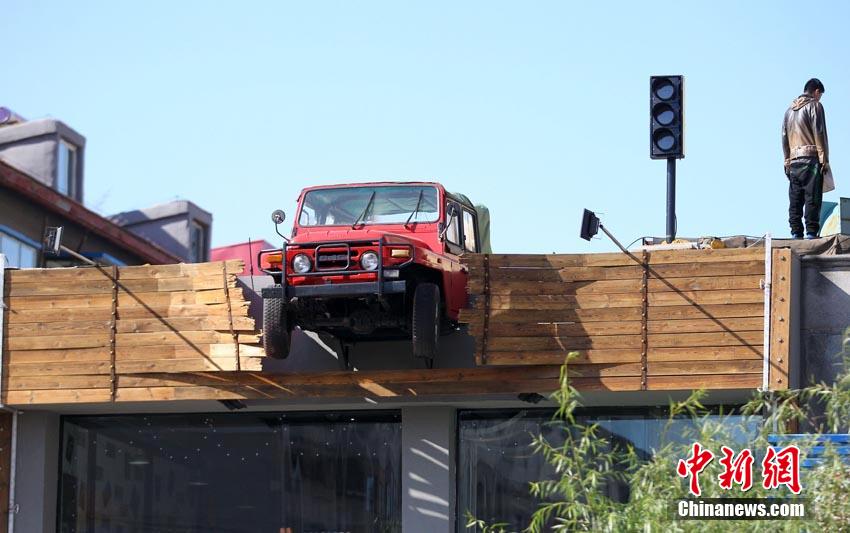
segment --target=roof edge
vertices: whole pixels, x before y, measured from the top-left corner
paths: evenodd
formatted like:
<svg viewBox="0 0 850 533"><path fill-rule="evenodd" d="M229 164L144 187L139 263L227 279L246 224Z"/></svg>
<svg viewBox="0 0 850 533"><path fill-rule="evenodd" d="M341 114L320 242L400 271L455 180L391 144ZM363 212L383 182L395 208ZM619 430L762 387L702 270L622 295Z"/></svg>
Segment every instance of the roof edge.
<svg viewBox="0 0 850 533"><path fill-rule="evenodd" d="M0 184L21 193L31 201L72 220L90 231L138 256L149 263L158 264L180 263L182 260L159 246L125 229L106 218L92 211L76 201L41 183L29 175L4 161L0 160Z"/></svg>

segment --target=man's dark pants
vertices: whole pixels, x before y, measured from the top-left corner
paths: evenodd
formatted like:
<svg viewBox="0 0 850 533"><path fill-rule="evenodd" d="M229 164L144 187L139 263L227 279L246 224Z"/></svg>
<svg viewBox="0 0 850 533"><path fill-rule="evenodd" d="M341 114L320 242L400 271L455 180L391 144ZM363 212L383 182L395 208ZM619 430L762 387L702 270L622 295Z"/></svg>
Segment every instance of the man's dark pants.
<svg viewBox="0 0 850 533"><path fill-rule="evenodd" d="M823 175L817 158L798 158L791 161L787 176L789 180L789 222L792 234L796 236L803 236L803 225L800 220L805 218L805 234L817 235L819 230L822 199Z"/></svg>

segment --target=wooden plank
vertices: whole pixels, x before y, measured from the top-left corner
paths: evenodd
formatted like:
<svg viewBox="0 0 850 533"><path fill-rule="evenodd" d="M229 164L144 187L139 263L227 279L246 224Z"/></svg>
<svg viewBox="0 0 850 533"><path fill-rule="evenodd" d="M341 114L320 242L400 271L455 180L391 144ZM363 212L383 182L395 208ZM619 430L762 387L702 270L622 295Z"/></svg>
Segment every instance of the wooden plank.
<svg viewBox="0 0 850 533"><path fill-rule="evenodd" d="M587 266L592 267L615 266L629 266L639 262L639 252L633 253L633 257L619 253L588 254L554 254L550 255L538 254L490 254L491 267L542 267L555 268ZM726 262L755 261L763 260L763 249L706 249L704 250L676 250L647 252L649 265L662 264L680 264ZM470 254L462 259L463 263L472 266L480 266L483 262L483 254Z"/></svg>
<svg viewBox="0 0 850 533"><path fill-rule="evenodd" d="M588 349L640 348L641 335L625 335L621 336L563 337L492 337L488 343L488 349L494 351L540 351L561 350L566 351ZM734 332L671 334L656 334L648 336L648 346L655 348L663 347L732 346L756 346L762 339L761 332Z"/></svg>
<svg viewBox="0 0 850 533"><path fill-rule="evenodd" d="M49 390L110 388L110 375L107 373L100 375L63 375L57 376L53 375L41 376L19 376L21 377L9 376L3 378L3 389L11 391L32 390Z"/></svg>
<svg viewBox="0 0 850 533"><path fill-rule="evenodd" d="M641 323L637 321L621 321L623 322L555 323L506 323L490 324L489 329L490 338L503 337L536 337L541 336L564 337L577 337L615 335L639 335L641 330ZM471 334L476 337L480 336L480 326L476 325L469 328Z"/></svg>
<svg viewBox="0 0 850 533"><path fill-rule="evenodd" d="M560 268L538 267L504 267L491 269L491 280L500 282L512 281L578 282L583 281L628 280L640 279L642 275L642 267L636 264L635 265L616 267L568 267ZM764 275L764 259L759 260L715 263L701 263L658 265L651 266L649 273L650 278L659 279L707 277L735 275ZM470 277L479 280L483 273L480 267L472 265L469 269Z"/></svg>
<svg viewBox="0 0 850 533"><path fill-rule="evenodd" d="M237 371L235 358L231 357L203 358L195 357L191 358L116 360L116 372L121 374L142 373L170 373L216 371ZM110 374L111 363L108 359L100 361L71 361L24 363L10 363L6 371L10 377L42 376L55 375L87 375ZM240 357L241 368L246 371L262 371L262 357Z"/></svg>
<svg viewBox="0 0 850 533"><path fill-rule="evenodd" d="M582 323L630 320L640 320L640 307L628 308L575 309L549 310L517 310L511 309L491 310L490 324L502 323L535 322L560 322L581 321ZM475 309L462 309L460 315L460 322L476 324L483 323L483 310Z"/></svg>
<svg viewBox="0 0 850 533"><path fill-rule="evenodd" d="M72 312L67 309L16 309L4 313L8 324L65 322L111 320L111 307L95 307L91 308L74 308ZM183 305L151 306L146 307L138 306L119 308L119 319L151 318L227 316L227 309L225 303L217 304L195 304ZM234 301L233 306L234 315L245 315L249 306L248 302Z"/></svg>
<svg viewBox="0 0 850 533"><path fill-rule="evenodd" d="M747 360L762 361L762 346L725 346L721 347L654 348L648 349L648 362L734 361ZM563 364L568 353L561 350L552 351L488 351L488 365L550 365ZM611 363L640 362L641 349L604 349L602 350L577 350L578 357L572 362L576 363Z"/></svg>
<svg viewBox="0 0 850 533"><path fill-rule="evenodd" d="M132 293L119 292L118 308L133 307L165 307L202 304L225 303L224 289L216 290ZM8 304L12 315L16 310L29 309L44 309L111 308L111 293L102 295L72 295L13 297L8 298Z"/></svg>
<svg viewBox="0 0 850 533"><path fill-rule="evenodd" d="M216 262L160 265L150 265L119 267L119 277L122 281L134 279L152 279L188 277L211 275L221 275L221 261ZM94 267L73 267L71 268L27 269L8 271L9 279L14 283L58 282L67 280L72 281L99 280L108 276L109 270L104 271ZM226 262L228 274L240 274L244 268L244 262L240 260L228 260Z"/></svg>
<svg viewBox="0 0 850 533"><path fill-rule="evenodd" d="M749 374L693 374L681 376L647 376L647 390L660 390L664 391L704 389L720 390L735 389L755 389L761 386L761 372Z"/></svg>
<svg viewBox="0 0 850 533"><path fill-rule="evenodd" d="M714 374L718 375L735 374L745 374L760 373L762 369L762 361L758 359L746 359L748 360L706 361L697 361L653 362L648 365L648 375L653 376L676 376L694 374Z"/></svg>
<svg viewBox="0 0 850 533"><path fill-rule="evenodd" d="M587 323L579 322L491 323L489 331L492 337L506 336L523 337L551 336L556 337L571 337L617 335L636 335L641 333L642 322L638 321L622 321L618 322L593 322ZM659 320L647 322L648 334L663 333L697 333L755 331L763 331L763 318L704 319L682 320ZM469 331L474 336L480 335L480 324L470 325Z"/></svg>
<svg viewBox="0 0 850 533"><path fill-rule="evenodd" d="M650 362L657 361L709 361L755 359L761 361L763 356L763 346L757 345L743 346L703 347L668 348L657 348L651 347L648 351L648 359Z"/></svg>
<svg viewBox="0 0 850 533"><path fill-rule="evenodd" d="M200 330L206 330L229 331L229 318L222 316L209 318L203 318L187 317L132 319L127 320L119 319L116 323L117 333L155 332L181 330L193 331ZM72 335L83 335L101 332L108 332L111 327L111 320L95 321L28 323L11 323L7 329L7 334L11 336L37 336L63 334ZM254 321L251 317L234 316L233 321L234 330L241 331L254 331Z"/></svg>
<svg viewBox="0 0 850 533"><path fill-rule="evenodd" d="M554 351L488 351L488 365L559 365L564 363L569 352L558 350ZM641 349L603 349L601 350L576 350L577 356L571 360L571 364L591 363L640 363Z"/></svg>
<svg viewBox="0 0 850 533"><path fill-rule="evenodd" d="M560 309L638 307L641 301L640 293L625 294L551 295L530 296L524 295L517 296L495 295L491 297L491 309ZM724 290L720 291L690 291L649 293L649 307L659 307L689 305L707 305L755 303L763 302L764 295L761 290ZM483 303L476 300L473 308L481 310Z"/></svg>
<svg viewBox="0 0 850 533"><path fill-rule="evenodd" d="M771 390L784 390L789 387L790 355L791 276L792 253L790 249L774 249L772 253L771 272L771 305L770 339L769 381Z"/></svg>
<svg viewBox="0 0 850 533"><path fill-rule="evenodd" d="M720 318L698 319L668 320L650 320L647 324L647 329L650 334L657 333L704 333L725 331L729 332L752 331L763 331L763 317L752 317L750 318Z"/></svg>
<svg viewBox="0 0 850 533"><path fill-rule="evenodd" d="M112 294L112 281L107 278L97 280L71 281L60 282L50 281L32 283L11 283L5 290L5 295L12 297L47 296L60 295L83 295ZM190 291L223 288L223 280L221 274L217 276L124 280L119 278L119 292L133 293L142 292L161 292ZM237 288L235 276L229 276L228 287Z"/></svg>
<svg viewBox="0 0 850 533"><path fill-rule="evenodd" d="M5 405L35 405L58 404L89 403L101 403L110 402L111 398L111 393L109 388L103 388L99 389L32 390L12 391L4 389L2 393Z"/></svg>
<svg viewBox="0 0 850 533"><path fill-rule="evenodd" d="M642 288L640 279L628 280L573 282L555 282L529 281L491 282L491 294L524 295L567 294L615 294L639 292ZM763 276L736 276L664 279L649 279L648 284L649 292L720 290L759 289ZM470 292L477 293L483 290L483 282L479 279L470 279L469 286Z"/></svg>
<svg viewBox="0 0 850 533"><path fill-rule="evenodd" d="M116 353L116 360L176 359L197 358L235 357L235 348L231 338L225 344L160 345L119 348ZM72 349L18 350L7 351L4 356L8 363L33 363L99 361L111 359L107 347L94 347L96 348ZM240 344L240 354L244 356L264 356L262 347L247 344Z"/></svg>
<svg viewBox="0 0 850 533"><path fill-rule="evenodd" d="M192 346L196 344L218 344L233 342L232 336L228 333L213 331L168 331L148 333L119 333L116 338L116 346L118 350L127 347L172 344ZM7 344L9 350L47 350L81 348L97 348L109 345L109 333L104 333L85 335L35 336L26 337L18 336L8 339ZM238 334L240 341L251 344L259 342L258 335Z"/></svg>
<svg viewBox="0 0 850 533"><path fill-rule="evenodd" d="M596 321L624 321L640 319L640 307L630 308L541 310L520 310L504 309L491 311L490 324L504 323L573 322L586 323ZM648 320L702 319L745 318L762 318L763 304L738 304L722 305L680 306L672 306L648 308ZM473 309L462 309L460 316L460 322L472 324L482 324L483 310Z"/></svg>

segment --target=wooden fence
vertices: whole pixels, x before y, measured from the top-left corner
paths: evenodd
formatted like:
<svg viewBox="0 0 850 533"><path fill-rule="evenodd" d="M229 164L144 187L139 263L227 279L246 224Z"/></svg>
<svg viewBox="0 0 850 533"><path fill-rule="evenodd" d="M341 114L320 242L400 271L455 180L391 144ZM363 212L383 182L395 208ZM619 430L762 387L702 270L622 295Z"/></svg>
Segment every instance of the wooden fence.
<svg viewBox="0 0 850 533"><path fill-rule="evenodd" d="M569 366L571 376L583 378L589 384L607 384L604 388L623 390L671 390L699 388L733 389L762 387L764 372L765 318L765 248L745 249L652 251L633 253L565 255L476 255L468 257L470 306L460 314L476 341L476 360L479 365L549 365L563 363L568 352L577 354ZM770 382L774 389L788 387L788 335L790 307L790 250L773 250L772 300Z"/></svg>
<svg viewBox="0 0 850 533"><path fill-rule="evenodd" d="M243 269L241 260L215 263L123 267L9 270L5 272L3 296L8 309L4 309L2 388L4 403L19 404L70 401L110 401L116 399L120 387L145 387L144 383L119 377L147 373L166 374L199 371L259 370L261 350L253 345L258 339L253 320L247 315L248 305L236 287L236 275Z"/></svg>

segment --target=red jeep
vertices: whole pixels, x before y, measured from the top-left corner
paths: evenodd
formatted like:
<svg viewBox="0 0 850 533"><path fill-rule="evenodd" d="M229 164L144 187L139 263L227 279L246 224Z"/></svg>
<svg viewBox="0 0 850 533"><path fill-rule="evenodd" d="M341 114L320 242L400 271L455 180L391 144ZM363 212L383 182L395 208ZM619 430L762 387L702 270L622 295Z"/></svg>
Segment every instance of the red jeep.
<svg viewBox="0 0 850 533"><path fill-rule="evenodd" d="M279 249L261 251L258 258L262 270L274 277L275 285L262 291L264 304L263 343L267 355L278 358L288 356L292 327L331 334L340 341L346 368L348 346L360 340L411 338L415 357L422 358L430 368L437 352L440 334L455 327L459 310L467 303L466 272L458 260L460 255L489 248L489 236L478 228L489 230L488 212L482 207L476 208L465 196L448 193L440 184L424 182L402 183L381 183L311 187L301 192L291 238ZM272 216L276 226L283 221L284 213L278 210Z"/></svg>

